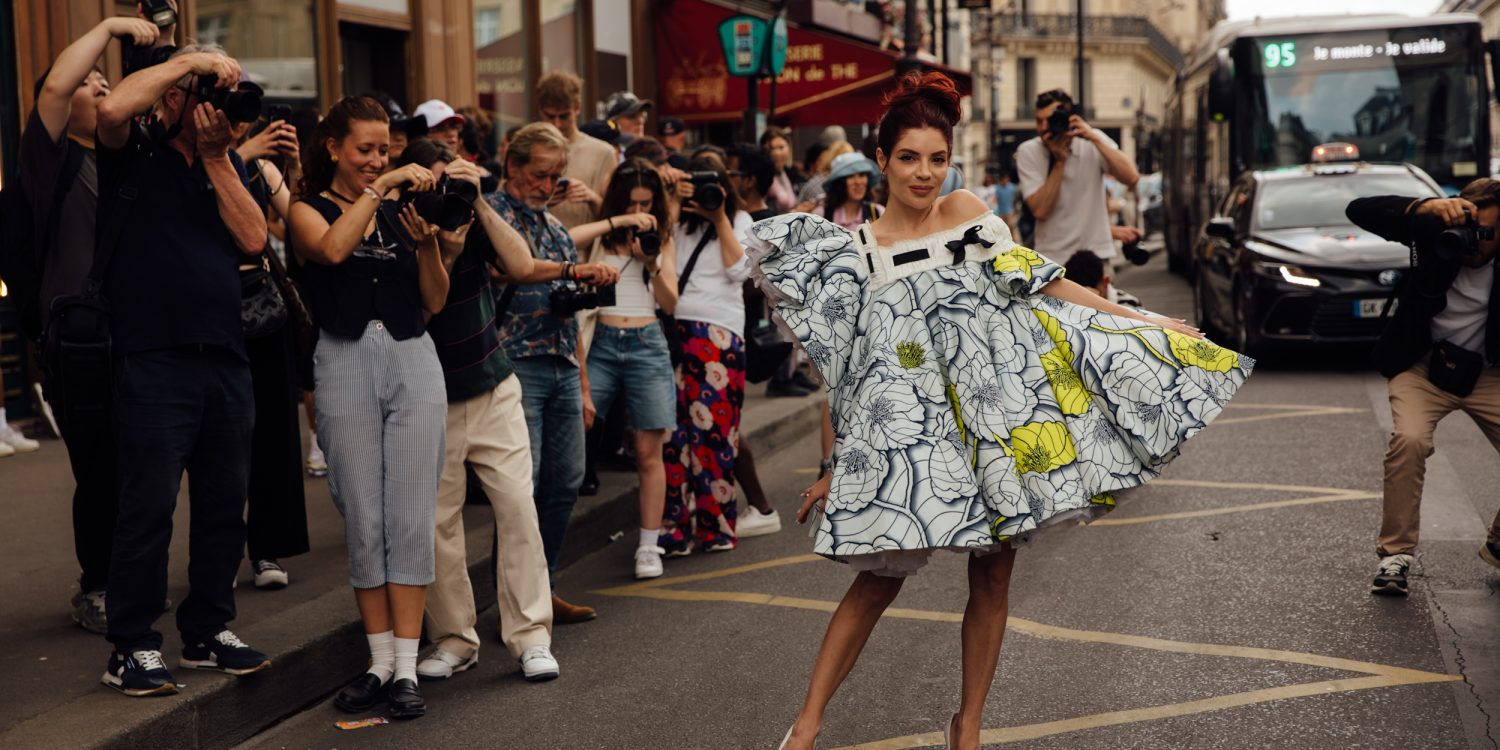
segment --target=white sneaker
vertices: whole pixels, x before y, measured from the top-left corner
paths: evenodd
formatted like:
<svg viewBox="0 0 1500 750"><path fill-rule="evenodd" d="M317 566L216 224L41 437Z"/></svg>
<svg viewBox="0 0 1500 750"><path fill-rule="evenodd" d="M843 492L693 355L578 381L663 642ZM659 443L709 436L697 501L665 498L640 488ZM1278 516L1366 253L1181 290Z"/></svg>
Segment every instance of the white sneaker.
<svg viewBox="0 0 1500 750"><path fill-rule="evenodd" d="M40 442L27 438L9 424L0 424L0 443L8 444L16 452L31 452L39 450Z"/></svg>
<svg viewBox="0 0 1500 750"><path fill-rule="evenodd" d="M778 512L774 509L767 513L763 513L753 507L747 507L737 520L735 528L736 536L741 539L751 537L774 534L781 530L781 519Z"/></svg>
<svg viewBox="0 0 1500 750"><path fill-rule="evenodd" d="M7 443L3 442L0 442L0 458L10 457L16 454L16 449Z"/></svg>
<svg viewBox="0 0 1500 750"><path fill-rule="evenodd" d="M464 659L438 647L416 666L416 672L419 678L426 680L439 680L446 679L458 672L469 670L477 665L477 655Z"/></svg>
<svg viewBox="0 0 1500 750"><path fill-rule="evenodd" d="M289 585L289 576L286 570L274 559L262 559L251 562L254 573L254 584L256 588L261 589L271 590L284 588Z"/></svg>
<svg viewBox="0 0 1500 750"><path fill-rule="evenodd" d="M662 547L654 546L641 546L637 548L635 555L635 578L640 579L649 579L659 577L665 572L662 561L662 555L666 552Z"/></svg>
<svg viewBox="0 0 1500 750"><path fill-rule="evenodd" d="M540 645L531 647L525 650L519 659L525 679L532 682L538 682L556 679L560 673L559 665L548 646Z"/></svg>
<svg viewBox="0 0 1500 750"><path fill-rule="evenodd" d="M327 476L328 470L328 466L325 455L318 445L314 443L308 453L305 464L306 468L306 473L311 477L323 477Z"/></svg>

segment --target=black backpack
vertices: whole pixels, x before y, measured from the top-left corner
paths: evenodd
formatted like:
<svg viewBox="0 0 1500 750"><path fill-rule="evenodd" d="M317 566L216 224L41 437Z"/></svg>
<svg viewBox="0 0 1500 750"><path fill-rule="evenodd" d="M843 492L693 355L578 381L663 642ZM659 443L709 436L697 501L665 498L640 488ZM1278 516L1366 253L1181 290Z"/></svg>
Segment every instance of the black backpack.
<svg viewBox="0 0 1500 750"><path fill-rule="evenodd" d="M62 202L75 182L82 167L84 148L73 143L67 150L67 156L50 199L45 226L39 231L35 224L34 203L13 175L9 185L0 191L0 225L6 229L0 236L0 279L4 280L10 297L18 306L23 334L33 341L40 340L45 321L40 289L48 251L56 234Z"/></svg>

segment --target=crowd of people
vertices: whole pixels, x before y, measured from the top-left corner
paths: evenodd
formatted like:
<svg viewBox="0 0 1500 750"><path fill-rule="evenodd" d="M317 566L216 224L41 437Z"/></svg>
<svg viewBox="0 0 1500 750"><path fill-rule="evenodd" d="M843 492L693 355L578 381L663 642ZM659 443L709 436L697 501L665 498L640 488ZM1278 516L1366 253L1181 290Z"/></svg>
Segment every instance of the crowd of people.
<svg viewBox="0 0 1500 750"><path fill-rule="evenodd" d="M73 619L113 644L103 682L133 697L177 692L154 622L168 608L166 562L181 475L190 474L189 594L174 607L184 646L178 665L243 675L267 669L272 660L229 630L242 565L257 588L277 589L293 582L287 560L310 550L303 474L323 477L344 520L350 582L369 643L371 667L336 700L349 712L386 702L396 718L423 715L418 679L442 679L475 666L479 647L460 509L479 490L495 511L501 638L529 681L558 676L551 628L595 618L594 609L558 598L552 583L580 487L600 458L627 461L639 482L639 534L632 575L644 579L663 575L665 558L732 551L746 538L780 531L781 519L762 489L740 426L747 382L766 382L769 396L805 396L822 388L815 371L770 324L767 300L751 285L746 235L753 222L799 208L851 228L883 214L880 173L871 156L830 127L804 166L794 161L791 134L771 127L759 143L689 145L683 122L659 117L655 137L644 130L653 102L619 91L602 103L606 118L585 122L582 81L562 70L543 74L534 89L540 121L501 130L486 113L433 100L409 110L379 92L343 98L323 112L276 109L244 117L229 100L259 93L227 51L211 46L169 47L174 29L126 17L108 19L67 48L37 85L37 104L23 135L20 174L42 242L46 282L30 298L45 326L45 400L55 414L77 479L73 515L80 574ZM73 354L93 320L111 350L104 376ZM111 87L97 63L115 38L127 46L127 77ZM0 431L7 454L36 444Z"/></svg>

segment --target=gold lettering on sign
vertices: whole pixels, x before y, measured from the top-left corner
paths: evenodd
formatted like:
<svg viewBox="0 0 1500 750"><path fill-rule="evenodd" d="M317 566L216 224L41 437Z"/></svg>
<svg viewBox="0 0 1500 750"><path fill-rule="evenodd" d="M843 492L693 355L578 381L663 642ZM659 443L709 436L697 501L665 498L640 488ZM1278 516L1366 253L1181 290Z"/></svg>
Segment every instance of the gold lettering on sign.
<svg viewBox="0 0 1500 750"><path fill-rule="evenodd" d="M842 64L835 63L830 66L830 71L832 79L836 81L841 80L853 80L858 78L858 63L851 62Z"/></svg>
<svg viewBox="0 0 1500 750"><path fill-rule="evenodd" d="M683 59L666 81L665 96L672 108L693 109L706 109L724 106L727 96L729 77L722 59L709 62Z"/></svg>
<svg viewBox="0 0 1500 750"><path fill-rule="evenodd" d="M827 76L826 71L821 67L816 67L816 66L807 70L807 71L804 77L806 81L815 83L824 80Z"/></svg>
<svg viewBox="0 0 1500 750"><path fill-rule="evenodd" d="M822 61L824 58L823 44L814 44L792 45L787 48L787 62L791 63L796 62L811 62Z"/></svg>
<svg viewBox="0 0 1500 750"><path fill-rule="evenodd" d="M798 67L786 67L776 81L780 84L797 83L802 80L802 68Z"/></svg>

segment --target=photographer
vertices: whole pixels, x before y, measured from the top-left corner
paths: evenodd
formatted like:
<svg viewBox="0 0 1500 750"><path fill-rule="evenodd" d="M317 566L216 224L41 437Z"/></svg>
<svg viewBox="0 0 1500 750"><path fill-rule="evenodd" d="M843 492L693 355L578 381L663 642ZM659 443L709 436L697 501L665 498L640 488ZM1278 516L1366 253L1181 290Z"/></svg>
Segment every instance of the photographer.
<svg viewBox="0 0 1500 750"><path fill-rule="evenodd" d="M444 187L444 218L455 230L441 232L442 259L450 280L447 302L427 326L443 369L448 404L443 466L436 501L435 580L428 590L426 609L427 636L436 647L415 668L422 679L445 679L475 666L481 642L475 630L476 610L468 569L462 512L467 490L466 465L473 468L492 506L499 547L495 558L501 638L530 681L556 678L559 666L550 651L552 619L546 564L532 495L530 450L520 384L511 361L500 348L491 268L498 264L520 276L533 274L536 266L523 238L502 220L480 194L481 170L435 141L420 138L406 149L400 167L410 164L429 169Z"/></svg>
<svg viewBox="0 0 1500 750"><path fill-rule="evenodd" d="M132 696L172 693L178 689L161 658L161 635L152 628L165 600L173 512L184 468L191 474L190 593L176 611L184 645L180 666L247 674L270 666L269 658L245 645L226 626L236 616L232 586L245 541L244 513L254 400L240 316L239 253L261 253L268 237L265 219L246 187L247 177L238 155L230 151L231 129L224 94L240 80L239 65L216 48L190 45L166 61L129 76L99 104L97 138L102 252L104 287L112 313L119 504L106 601L109 638L115 647L102 682ZM149 130L134 119L148 113L155 115Z"/></svg>
<svg viewBox="0 0 1500 750"><path fill-rule="evenodd" d="M584 453L585 401L581 383L585 364L578 354L578 327L574 313L598 302L579 283L605 287L618 281L618 272L599 264L579 264L576 248L564 224L547 209L568 164L570 143L555 126L535 122L516 132L505 153L506 180L500 191L486 197L503 220L521 234L537 261L533 275L512 277L498 306L502 348L514 364L520 383L530 439L534 496L548 568L554 572L583 475ZM567 602L553 594L553 622L561 625L594 619L595 610Z"/></svg>
<svg viewBox="0 0 1500 750"><path fill-rule="evenodd" d="M387 171L388 118L382 106L368 97L350 97L337 102L318 126L304 158L301 200L293 206L290 224L294 251L305 262L304 278L320 333L314 356L319 437L330 463L329 491L344 518L350 578L371 652L371 668L340 693L334 703L343 711L362 712L384 698L394 718L415 718L426 713L415 670L426 588L434 579L435 498L442 466L446 403L441 367L425 323L443 308L450 284L433 227L406 198L435 188L437 180L428 169L414 164Z"/></svg>
<svg viewBox="0 0 1500 750"><path fill-rule="evenodd" d="M1077 113L1073 100L1066 92L1058 89L1039 94L1035 103L1037 137L1022 143L1016 153L1021 195L1035 219L1035 249L1054 258L1065 258L1079 250L1090 250L1108 262L1117 256L1109 221L1103 177L1110 174L1126 187L1132 186L1140 179L1136 168L1109 137L1093 128Z"/></svg>
<svg viewBox="0 0 1500 750"><path fill-rule="evenodd" d="M587 316L598 321L580 337L580 349L586 352L587 376L583 381L586 423L595 421L594 415L608 415L618 395L625 402L634 434L634 452L639 480L639 541L635 557L635 575L639 580L662 575L661 548L657 545L663 513L666 482L662 458L667 431L676 426L676 393L669 346L657 316L658 309L670 314L675 310L678 297L675 250L671 236L666 191L657 169L646 160L624 162L615 172L603 200L606 220L576 227L570 232L577 242L583 235L592 246L591 257L618 271L620 278L611 301Z"/></svg>
<svg viewBox="0 0 1500 750"><path fill-rule="evenodd" d="M151 44L160 38L157 26L140 19L121 17L106 19L63 51L36 88L35 104L20 141L18 183L32 209L31 219L41 261L41 276L33 310L37 321L46 321L53 298L81 294L93 260L98 188L96 151L97 107L111 88L96 64L112 39L131 40L138 44ZM106 634L107 622L105 599L117 507L116 452L109 408L75 408L59 372L48 372L44 392L53 409L67 449L75 483L72 510L74 547L80 567L79 590L72 599L73 620L90 632ZM0 416L0 442L7 442L8 426ZM13 294L18 285L11 279Z"/></svg>
<svg viewBox="0 0 1500 750"><path fill-rule="evenodd" d="M750 215L739 209L740 202L718 157L705 154L690 162L690 179L676 183L683 216L674 233L681 293L675 312L676 331L682 354L678 379L676 426L664 454L668 475L663 535L658 544L671 556L690 555L695 545L708 552L731 551L737 546L734 461L745 388L745 349L742 337L746 320L742 286L751 271L742 240L752 224Z"/></svg>
<svg viewBox="0 0 1500 750"><path fill-rule="evenodd" d="M1388 378L1393 430L1384 465L1384 502L1377 554L1381 557L1372 593L1408 594L1407 576L1418 540L1420 505L1427 459L1433 451L1433 434L1438 423L1455 409L1468 412L1496 448L1500 450L1500 372L1494 368L1500 357L1500 306L1496 306L1497 228L1500 223L1500 181L1483 177L1468 184L1456 199L1416 199L1393 196L1369 197L1353 200L1345 211L1350 220L1368 231L1412 247L1412 267L1397 284L1390 321L1374 349L1374 359L1380 373ZM1498 513L1478 554L1486 562L1500 568L1500 517Z"/></svg>

